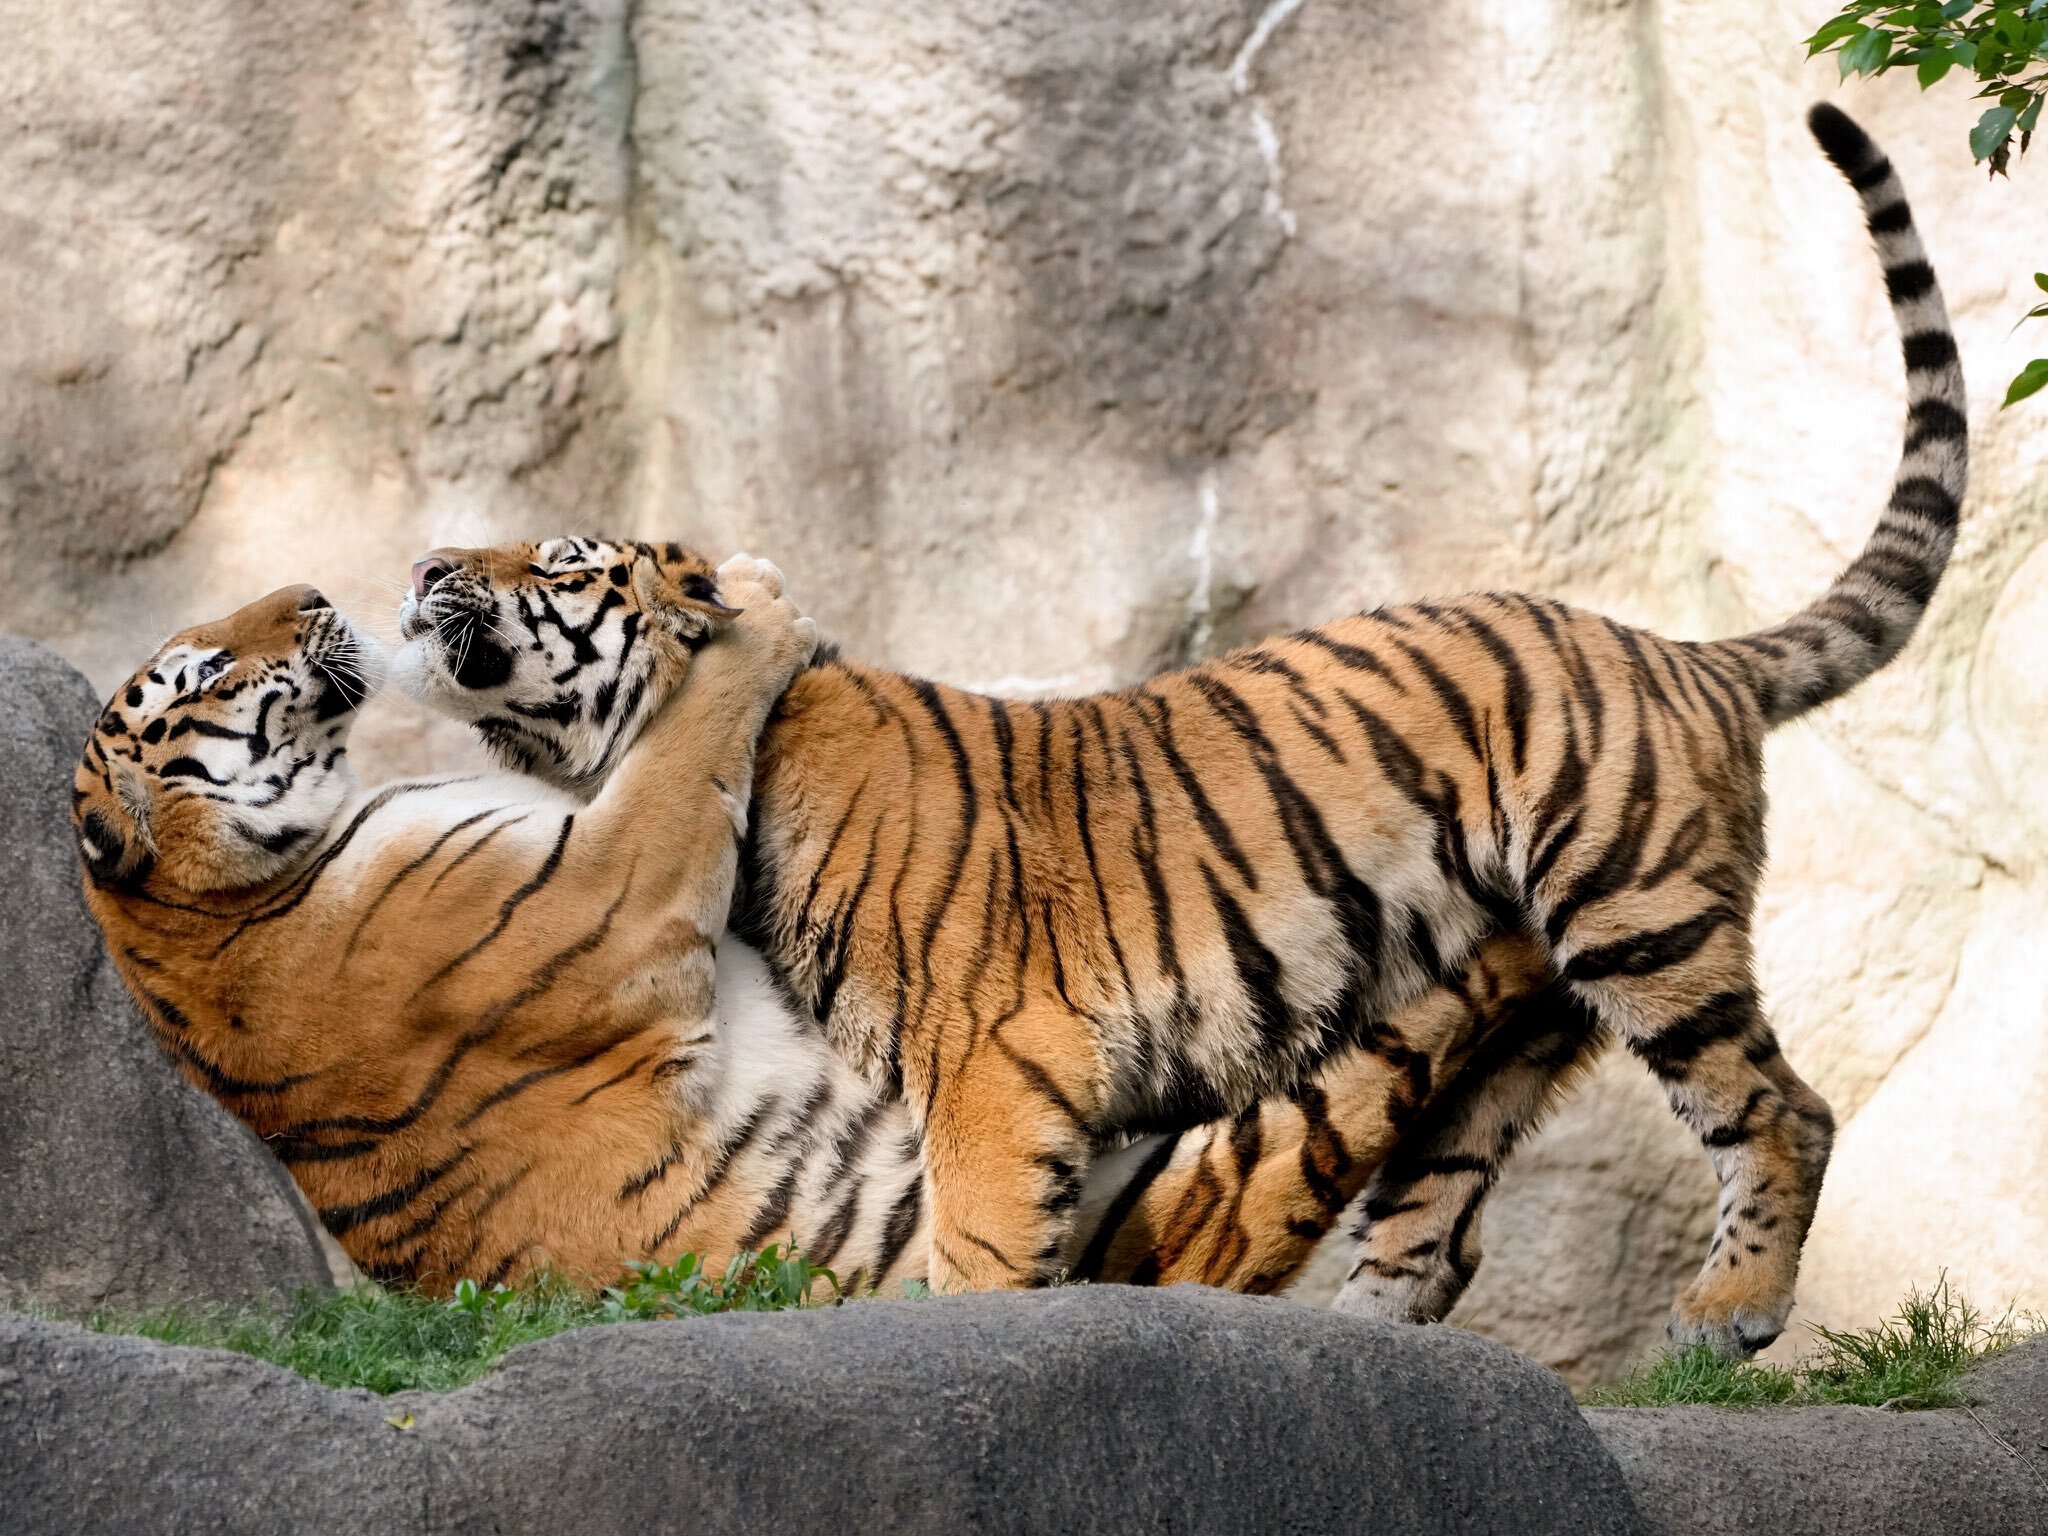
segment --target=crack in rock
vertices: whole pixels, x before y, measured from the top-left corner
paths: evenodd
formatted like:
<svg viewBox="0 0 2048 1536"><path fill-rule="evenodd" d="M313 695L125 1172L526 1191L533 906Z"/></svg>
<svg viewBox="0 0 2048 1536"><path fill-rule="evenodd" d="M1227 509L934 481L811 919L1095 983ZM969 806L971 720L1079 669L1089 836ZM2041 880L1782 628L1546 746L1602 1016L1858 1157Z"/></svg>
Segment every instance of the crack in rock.
<svg viewBox="0 0 2048 1536"><path fill-rule="evenodd" d="M1262 203L1262 212L1277 223L1288 238L1297 233L1297 219L1283 200L1284 179L1278 136L1269 116L1254 98L1249 109L1254 140L1269 177ZM1229 73L1233 92L1241 98L1251 98L1253 64L1274 33L1298 11L1303 0L1272 0L1260 17L1233 60Z"/></svg>

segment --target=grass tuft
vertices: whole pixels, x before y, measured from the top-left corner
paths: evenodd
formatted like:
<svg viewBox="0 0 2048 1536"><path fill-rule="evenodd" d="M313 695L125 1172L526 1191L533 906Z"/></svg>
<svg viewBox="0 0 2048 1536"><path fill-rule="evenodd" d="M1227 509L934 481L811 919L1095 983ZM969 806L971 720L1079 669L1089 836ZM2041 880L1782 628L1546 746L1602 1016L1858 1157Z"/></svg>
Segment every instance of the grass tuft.
<svg viewBox="0 0 2048 1536"><path fill-rule="evenodd" d="M1840 1331L1812 1325L1818 1347L1791 1368L1726 1361L1704 1345L1671 1352L1642 1366L1621 1381L1582 1395L1584 1404L1604 1407L1818 1405L1861 1405L1905 1410L1951 1407L1960 1400L1959 1382L1966 1367L1977 1359L2043 1330L2043 1319L2010 1310L1991 1322L1950 1286L1944 1273L1929 1292L1910 1291L1895 1315L1868 1329Z"/></svg>
<svg viewBox="0 0 2048 1536"><path fill-rule="evenodd" d="M666 1266L634 1264L619 1284L596 1296L559 1279L544 1277L518 1290L462 1280L447 1300L404 1289L367 1288L342 1294L302 1294L295 1304L254 1309L182 1308L137 1315L102 1313L86 1322L94 1331L145 1337L171 1344L232 1350L269 1361L327 1386L362 1388L381 1394L407 1390L447 1391L481 1378L513 1347L586 1326L733 1311L785 1311L839 1298L838 1280L794 1250L771 1247L735 1256L721 1275L707 1273L693 1254Z"/></svg>

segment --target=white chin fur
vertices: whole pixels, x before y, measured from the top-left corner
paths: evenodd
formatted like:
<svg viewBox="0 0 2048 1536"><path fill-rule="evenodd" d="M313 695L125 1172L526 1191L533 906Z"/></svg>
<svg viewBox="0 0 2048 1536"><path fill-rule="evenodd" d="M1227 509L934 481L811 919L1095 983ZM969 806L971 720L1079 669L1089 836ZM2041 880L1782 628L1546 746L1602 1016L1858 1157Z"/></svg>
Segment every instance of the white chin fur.
<svg viewBox="0 0 2048 1536"><path fill-rule="evenodd" d="M436 656L430 636L405 641L389 656L388 675L389 681L414 700L431 709L464 718L465 691L455 686Z"/></svg>

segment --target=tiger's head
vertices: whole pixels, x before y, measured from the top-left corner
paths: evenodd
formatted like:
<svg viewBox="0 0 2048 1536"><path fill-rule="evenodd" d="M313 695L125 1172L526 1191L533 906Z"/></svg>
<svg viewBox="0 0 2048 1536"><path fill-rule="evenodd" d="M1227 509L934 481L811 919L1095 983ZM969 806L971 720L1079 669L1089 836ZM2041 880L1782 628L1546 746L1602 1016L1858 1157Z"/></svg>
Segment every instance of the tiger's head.
<svg viewBox="0 0 2048 1536"><path fill-rule="evenodd" d="M603 780L647 720L682 682L694 652L739 611L720 600L714 565L683 546L564 536L543 542L435 551L412 566L412 587L400 606L401 646L394 661L393 677L413 698L469 724L506 766L571 790L588 791Z"/></svg>
<svg viewBox="0 0 2048 1536"><path fill-rule="evenodd" d="M358 707L382 679L382 651L309 585L281 589L223 618L173 635L108 701L95 725L73 780L72 821L88 876L99 887L136 886L148 878L190 892L245 889L276 878L315 844L356 785L345 750Z"/></svg>

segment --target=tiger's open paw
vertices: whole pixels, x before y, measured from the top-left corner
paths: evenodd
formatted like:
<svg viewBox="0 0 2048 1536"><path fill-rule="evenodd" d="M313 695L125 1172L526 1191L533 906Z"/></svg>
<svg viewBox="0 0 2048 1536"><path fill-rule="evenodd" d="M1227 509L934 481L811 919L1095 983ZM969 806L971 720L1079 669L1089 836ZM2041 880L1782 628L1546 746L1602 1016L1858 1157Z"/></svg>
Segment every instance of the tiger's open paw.
<svg viewBox="0 0 2048 1536"><path fill-rule="evenodd" d="M719 599L739 612L730 629L731 637L758 659L772 696L779 694L814 655L818 641L815 622L802 616L794 603L784 595L784 576L773 563L740 553L717 568Z"/></svg>

